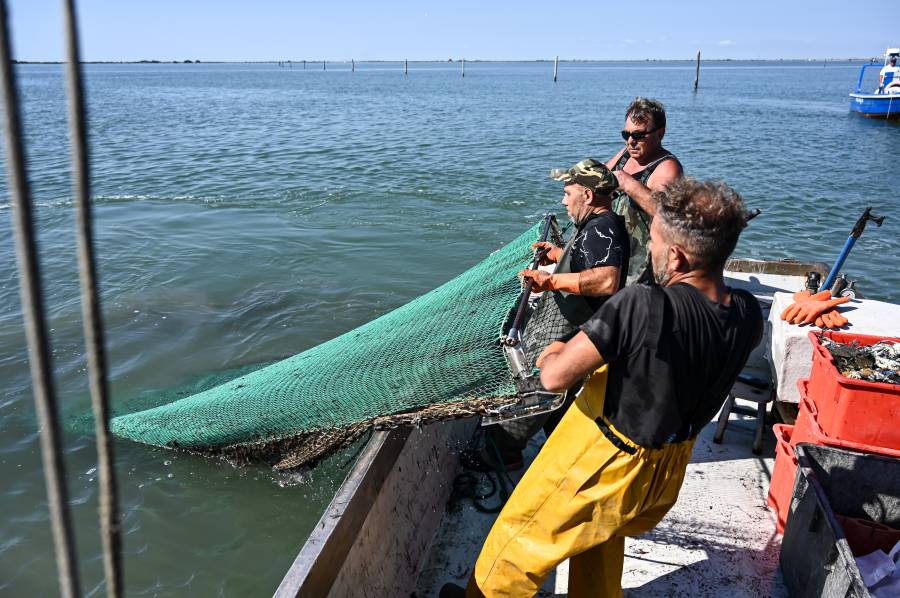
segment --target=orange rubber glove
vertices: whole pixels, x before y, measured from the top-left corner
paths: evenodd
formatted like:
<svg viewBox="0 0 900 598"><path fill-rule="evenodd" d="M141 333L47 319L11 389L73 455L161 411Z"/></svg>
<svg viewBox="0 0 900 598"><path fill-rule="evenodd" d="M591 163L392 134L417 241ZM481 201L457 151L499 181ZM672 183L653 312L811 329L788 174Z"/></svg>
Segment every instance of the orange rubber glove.
<svg viewBox="0 0 900 598"><path fill-rule="evenodd" d="M849 321L846 317L833 309L824 313L815 320L815 325L821 328L840 328L846 325Z"/></svg>
<svg viewBox="0 0 900 598"><path fill-rule="evenodd" d="M840 328L846 326L849 322L848 318L836 310L832 310L829 314L824 315L830 315L830 327L835 328ZM825 321L828 323L828 320Z"/></svg>
<svg viewBox="0 0 900 598"><path fill-rule="evenodd" d="M813 300L818 301L823 300L827 300L831 298L831 294L830 290L823 290L813 295L812 296L808 290L802 290L793 294L793 298L795 302L799 302Z"/></svg>
<svg viewBox="0 0 900 598"><path fill-rule="evenodd" d="M784 309L781 315L781 320L789 320L788 314L794 313L798 305L804 303L812 301L826 301L831 299L831 294L829 290L821 291L813 295L810 294L808 290L802 290L793 294L794 303Z"/></svg>
<svg viewBox="0 0 900 598"><path fill-rule="evenodd" d="M542 242L536 242L531 245L532 249L536 251L543 249L547 251L545 257L541 260L540 265L548 265L553 263L557 263L562 256L563 250L549 242L544 241Z"/></svg>
<svg viewBox="0 0 900 598"><path fill-rule="evenodd" d="M534 283L532 287L532 292L541 292L549 290L553 290L552 279L552 274L541 270L535 270L525 269L518 274L525 279L532 279Z"/></svg>
<svg viewBox="0 0 900 598"><path fill-rule="evenodd" d="M821 300L812 300L797 302L785 309L781 316L782 319L790 323L800 325L808 323L814 323L818 317L838 305L850 302L850 297L840 297L825 301Z"/></svg>
<svg viewBox="0 0 900 598"><path fill-rule="evenodd" d="M520 277L533 279L534 283L532 287L533 292L555 291L557 290L575 294L581 294L581 273L573 273L551 274L542 270L534 270L526 269L519 273Z"/></svg>

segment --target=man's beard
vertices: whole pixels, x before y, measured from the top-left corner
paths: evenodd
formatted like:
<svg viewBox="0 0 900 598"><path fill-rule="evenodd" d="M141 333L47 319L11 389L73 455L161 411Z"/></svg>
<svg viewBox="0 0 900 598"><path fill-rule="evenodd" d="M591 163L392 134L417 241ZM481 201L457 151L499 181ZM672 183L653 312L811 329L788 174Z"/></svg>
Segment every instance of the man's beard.
<svg viewBox="0 0 900 598"><path fill-rule="evenodd" d="M668 263L667 259L660 265L651 253L651 262L654 279L659 286L666 286L672 276L668 271L667 267ZM663 255L668 257L669 246L667 247Z"/></svg>
<svg viewBox="0 0 900 598"><path fill-rule="evenodd" d="M568 212L567 213L568 217L570 221L574 224L576 228L579 228L584 221L584 219L577 219L572 213Z"/></svg>

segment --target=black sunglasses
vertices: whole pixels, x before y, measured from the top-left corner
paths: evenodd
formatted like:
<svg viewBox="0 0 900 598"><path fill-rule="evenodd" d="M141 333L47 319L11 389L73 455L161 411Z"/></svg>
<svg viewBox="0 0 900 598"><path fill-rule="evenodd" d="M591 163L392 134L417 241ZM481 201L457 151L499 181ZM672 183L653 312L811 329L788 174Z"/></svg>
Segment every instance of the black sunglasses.
<svg viewBox="0 0 900 598"><path fill-rule="evenodd" d="M642 131L630 131L622 130L621 133L623 140L628 141L629 137L633 138L637 142L641 141L646 137L654 132L659 129L652 129L654 130Z"/></svg>

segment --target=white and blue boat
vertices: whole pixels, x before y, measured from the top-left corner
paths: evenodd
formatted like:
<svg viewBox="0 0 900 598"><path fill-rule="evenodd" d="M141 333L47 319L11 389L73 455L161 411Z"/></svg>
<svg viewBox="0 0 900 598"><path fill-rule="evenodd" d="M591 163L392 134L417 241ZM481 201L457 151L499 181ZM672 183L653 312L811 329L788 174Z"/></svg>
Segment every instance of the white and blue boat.
<svg viewBox="0 0 900 598"><path fill-rule="evenodd" d="M866 93L861 90L866 69L881 66L876 64L868 64L861 67L855 91L849 94L851 110L868 117L883 118L900 118L900 75L892 72L887 72L883 80L879 80L879 87L870 93ZM900 48L889 48L885 53L885 58L883 68L888 66L892 56L896 58L900 55Z"/></svg>

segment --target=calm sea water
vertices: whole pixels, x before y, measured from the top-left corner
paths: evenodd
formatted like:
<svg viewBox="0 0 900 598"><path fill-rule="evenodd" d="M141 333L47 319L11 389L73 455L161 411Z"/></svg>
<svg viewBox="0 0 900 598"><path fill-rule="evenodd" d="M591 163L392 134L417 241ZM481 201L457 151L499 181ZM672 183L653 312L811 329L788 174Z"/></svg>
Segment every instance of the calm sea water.
<svg viewBox="0 0 900 598"><path fill-rule="evenodd" d="M189 384L208 374L292 355L372 319L457 275L558 205L562 193L547 171L589 156L606 159L619 149L624 108L635 95L658 97L669 109L666 145L681 158L689 175L726 181L763 211L741 238L738 256L833 260L859 213L869 204L889 216L883 228L867 230L844 268L870 298L900 300L899 126L850 114L847 93L855 83L858 65L828 63L720 63L704 65L699 93L692 93L693 66L687 63L564 63L557 85L551 82L551 65L469 63L463 80L454 64L413 64L406 80L398 64L329 65L329 70L253 65L89 65L87 69L99 260L114 402L121 405L144 393ZM309 474L282 477L256 467L239 470L217 462L120 442L118 452L128 595L264 595L273 591L345 473L350 458L338 457ZM47 595L57 588L21 320L6 188L0 196L0 474L1 480L0 593L12 596ZM62 71L60 66L22 66L20 77L60 400L67 414L82 413L88 405L80 327ZM64 445L84 584L94 596L103 592L97 530L95 454L90 437L68 427Z"/></svg>

